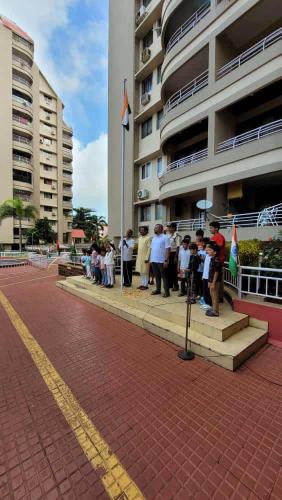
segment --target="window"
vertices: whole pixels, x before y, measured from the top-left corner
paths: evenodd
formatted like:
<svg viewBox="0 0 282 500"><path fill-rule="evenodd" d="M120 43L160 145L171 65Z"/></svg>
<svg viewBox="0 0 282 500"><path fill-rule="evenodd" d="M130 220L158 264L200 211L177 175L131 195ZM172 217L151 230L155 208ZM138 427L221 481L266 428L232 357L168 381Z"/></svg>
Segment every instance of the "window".
<svg viewBox="0 0 282 500"><path fill-rule="evenodd" d="M28 172L15 169L13 169L13 180L16 181L32 184L32 174Z"/></svg>
<svg viewBox="0 0 282 500"><path fill-rule="evenodd" d="M72 198L64 196L63 197L63 201L69 203L71 203L72 199Z"/></svg>
<svg viewBox="0 0 282 500"><path fill-rule="evenodd" d="M163 118L163 110L162 110L158 112L157 115L157 130L160 129L161 122Z"/></svg>
<svg viewBox="0 0 282 500"><path fill-rule="evenodd" d="M53 211L53 207L45 206L43 207L45 212L52 212Z"/></svg>
<svg viewBox="0 0 282 500"><path fill-rule="evenodd" d="M142 139L146 137L152 133L152 117L151 117L142 124L141 135Z"/></svg>
<svg viewBox="0 0 282 500"><path fill-rule="evenodd" d="M151 29L143 39L143 50L150 47L153 43L153 30Z"/></svg>
<svg viewBox="0 0 282 500"><path fill-rule="evenodd" d="M144 7L148 7L151 2L151 0L143 0L143 3Z"/></svg>
<svg viewBox="0 0 282 500"><path fill-rule="evenodd" d="M161 73L162 65L159 65L157 69L157 83L158 85L161 81Z"/></svg>
<svg viewBox="0 0 282 500"><path fill-rule="evenodd" d="M148 162L147 163L141 166L141 179L144 180L150 177L151 175L151 164L152 163Z"/></svg>
<svg viewBox="0 0 282 500"><path fill-rule="evenodd" d="M45 116L46 120L49 120L47 121L51 120L52 114L51 112L45 111L46 115Z"/></svg>
<svg viewBox="0 0 282 500"><path fill-rule="evenodd" d="M161 22L161 18L159 18L156 23L156 30L157 36L158 38L161 34L161 26L162 26Z"/></svg>
<svg viewBox="0 0 282 500"><path fill-rule="evenodd" d="M53 170L53 167L48 165L45 165L44 163L43 168L45 171L49 171L49 172Z"/></svg>
<svg viewBox="0 0 282 500"><path fill-rule="evenodd" d="M142 85L142 94L149 93L152 89L152 84L153 78L152 74L143 80Z"/></svg>
<svg viewBox="0 0 282 500"><path fill-rule="evenodd" d="M157 175L160 176L162 174L163 170L163 166L162 157L161 157L157 159Z"/></svg>
<svg viewBox="0 0 282 500"><path fill-rule="evenodd" d="M50 179L44 179L44 184L47 185L52 185L52 180Z"/></svg>
<svg viewBox="0 0 282 500"><path fill-rule="evenodd" d="M160 203L156 203L155 208L155 219L158 220L162 220L163 216L163 207Z"/></svg>
<svg viewBox="0 0 282 500"><path fill-rule="evenodd" d="M152 220L151 219L151 205L144 205L140 207L140 221L144 222Z"/></svg>
<svg viewBox="0 0 282 500"><path fill-rule="evenodd" d="M44 198L47 199L52 199L53 197L54 196L50 193L44 193Z"/></svg>
<svg viewBox="0 0 282 500"><path fill-rule="evenodd" d="M50 105L52 102L52 98L45 94L44 95L44 99L46 104Z"/></svg>

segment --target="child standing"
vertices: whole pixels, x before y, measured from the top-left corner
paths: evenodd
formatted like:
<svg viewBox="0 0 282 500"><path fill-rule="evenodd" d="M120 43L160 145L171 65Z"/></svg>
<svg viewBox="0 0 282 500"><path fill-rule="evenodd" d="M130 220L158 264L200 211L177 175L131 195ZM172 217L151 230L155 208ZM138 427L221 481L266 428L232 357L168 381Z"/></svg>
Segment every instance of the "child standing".
<svg viewBox="0 0 282 500"><path fill-rule="evenodd" d="M222 278L222 266L221 262L218 257L220 249L219 249L218 245L212 243L208 245L207 252L210 257L211 257L209 271L208 285L212 301L212 309L206 310L206 315L210 317L219 317L219 289Z"/></svg>
<svg viewBox="0 0 282 500"><path fill-rule="evenodd" d="M180 283L180 293L177 295L180 297L186 295L186 289L187 279L186 274L189 268L190 257L191 253L189 249L189 241L185 239L184 239L181 244L179 251L178 258L178 276Z"/></svg>
<svg viewBox="0 0 282 500"><path fill-rule="evenodd" d="M87 250L85 249L82 250L82 255L80 259L80 262L82 266L83 270L83 277L85 278L87 277L86 270L86 264Z"/></svg>
<svg viewBox="0 0 282 500"><path fill-rule="evenodd" d="M198 255L198 248L196 243L191 243L189 247L191 253L189 265L191 284L191 289L192 287L191 294L191 302L192 304L196 303L196 274L200 263L200 259Z"/></svg>
<svg viewBox="0 0 282 500"><path fill-rule="evenodd" d="M92 278L91 271L91 252L92 251L88 250L85 259L86 273L86 277L87 279L91 279Z"/></svg>
<svg viewBox="0 0 282 500"><path fill-rule="evenodd" d="M101 258L100 253L100 249L98 248L96 252L96 255L94 261L94 265L95 283L96 285L100 285L102 281L102 277L100 267L100 262Z"/></svg>
<svg viewBox="0 0 282 500"><path fill-rule="evenodd" d="M206 256L204 262L203 273L202 277L203 291L203 301L201 301L201 308L205 310L207 310L211 308L212 302L208 282L209 284L209 273L211 257L208 252L208 249L211 243L209 242L206 246Z"/></svg>
<svg viewBox="0 0 282 500"><path fill-rule="evenodd" d="M107 276L105 260L106 251L103 247L101 250L100 261L101 280L101 286L104 287L107 285Z"/></svg>
<svg viewBox="0 0 282 500"><path fill-rule="evenodd" d="M114 265L115 263L114 258L115 254L114 245L110 243L108 243L106 247L105 263L106 267L107 275L107 279L108 285L107 283L107 288L112 288L114 285Z"/></svg>
<svg viewBox="0 0 282 500"><path fill-rule="evenodd" d="M204 264L207 253L206 252L206 246L208 242L209 244L209 239L207 238L203 238L201 244L201 246L198 245L198 255L200 259L200 263L198 269L196 273L196 293L200 300L200 304L202 305L206 302L204 302L203 293L203 276Z"/></svg>

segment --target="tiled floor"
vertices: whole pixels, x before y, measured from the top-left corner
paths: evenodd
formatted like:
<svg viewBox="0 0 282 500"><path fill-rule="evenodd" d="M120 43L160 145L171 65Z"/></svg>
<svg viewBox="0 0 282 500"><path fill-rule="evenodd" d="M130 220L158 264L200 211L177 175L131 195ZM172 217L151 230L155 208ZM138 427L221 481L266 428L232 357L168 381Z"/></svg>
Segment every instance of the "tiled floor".
<svg viewBox="0 0 282 500"><path fill-rule="evenodd" d="M234 374L197 357L193 362L181 362L177 356L177 348L131 324L56 288L55 268L48 273L30 269L23 273L9 270L0 272L0 288L12 304L85 411L144 495L146 499L261 499L282 500L282 350L268 345ZM98 474L92 468L4 310L0 308L0 499L73 499L94 499L107 498Z"/></svg>

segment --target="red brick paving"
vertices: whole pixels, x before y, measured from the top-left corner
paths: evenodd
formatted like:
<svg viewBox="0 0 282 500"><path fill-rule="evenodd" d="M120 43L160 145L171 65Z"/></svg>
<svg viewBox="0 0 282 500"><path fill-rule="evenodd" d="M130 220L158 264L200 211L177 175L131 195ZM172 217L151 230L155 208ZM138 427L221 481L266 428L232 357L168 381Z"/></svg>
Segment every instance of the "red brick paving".
<svg viewBox="0 0 282 500"><path fill-rule="evenodd" d="M178 360L174 346L158 339L141 329L96 307L67 294L55 286L55 277L13 285L2 289L87 413L148 500L191 499L199 500L212 499L259 499L282 500L282 350L268 345L234 374L198 357L192 362L186 363ZM0 308L0 426L0 499L36 498L53 499L96 499L107 498L97 475L91 468L27 352L3 312ZM47 275L31 268L22 279L28 280ZM1 271L0 287L19 280L9 272L9 280L4 280L5 271Z"/></svg>

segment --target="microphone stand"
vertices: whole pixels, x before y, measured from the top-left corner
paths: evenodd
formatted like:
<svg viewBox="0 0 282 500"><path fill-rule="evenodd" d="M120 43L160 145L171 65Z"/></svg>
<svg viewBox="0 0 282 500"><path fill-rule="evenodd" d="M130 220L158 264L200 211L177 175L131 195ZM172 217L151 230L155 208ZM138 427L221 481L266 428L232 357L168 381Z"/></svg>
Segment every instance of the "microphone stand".
<svg viewBox="0 0 282 500"><path fill-rule="evenodd" d="M192 293L193 287L194 273L189 274L191 273L188 271L186 272L187 284L187 298L186 317L186 321L185 342L185 346L184 350L178 352L178 357L183 360L188 361L193 360L195 356L193 352L189 350L188 349L188 334L191 321L191 307Z"/></svg>

